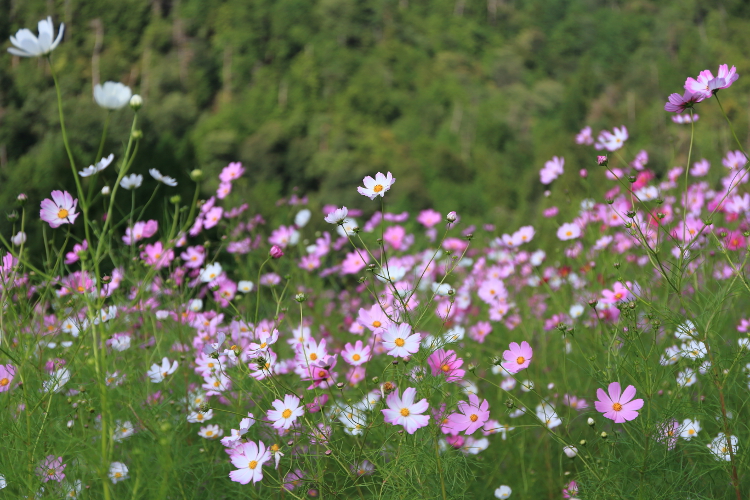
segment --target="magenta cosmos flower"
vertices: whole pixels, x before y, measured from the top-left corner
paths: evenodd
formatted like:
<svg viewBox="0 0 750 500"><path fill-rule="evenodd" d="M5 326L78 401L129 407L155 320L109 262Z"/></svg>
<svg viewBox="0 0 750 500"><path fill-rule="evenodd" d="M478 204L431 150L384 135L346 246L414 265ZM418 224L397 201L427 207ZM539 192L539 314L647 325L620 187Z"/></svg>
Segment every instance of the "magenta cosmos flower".
<svg viewBox="0 0 750 500"><path fill-rule="evenodd" d="M702 93L693 93L689 90L685 90L683 95L676 93L671 94L668 98L668 102L664 106L665 111L679 113L681 113L687 109L693 107L694 104L700 102L707 97Z"/></svg>
<svg viewBox="0 0 750 500"><path fill-rule="evenodd" d="M465 374L465 370L460 368L463 364L463 360L456 355L455 351L451 350L446 351L441 348L432 353L427 360L433 376L446 375L446 382L460 382Z"/></svg>
<svg viewBox="0 0 750 500"><path fill-rule="evenodd" d="M77 205L77 198L75 201L67 191L53 190L51 194L52 199L44 199L41 203L40 217L44 221L48 223L52 228L56 228L63 224L72 224L79 214L75 212Z"/></svg>
<svg viewBox="0 0 750 500"><path fill-rule="evenodd" d="M0 393L9 391L11 387L11 384L15 375L16 371L15 367L10 364L6 365L0 365Z"/></svg>
<svg viewBox="0 0 750 500"><path fill-rule="evenodd" d="M386 401L388 408L381 410L384 416L385 421L394 425L402 425L409 434L413 434L417 429L426 426L429 421L429 416L421 414L427 411L428 404L425 398L414 404L416 393L416 388L408 388L404 390L403 398L399 397L399 389L387 396Z"/></svg>
<svg viewBox="0 0 750 500"><path fill-rule="evenodd" d="M67 465L62 463L62 457L56 457L53 455L48 455L40 464L37 468L36 472L43 482L55 481L60 482L65 478L65 474L63 472Z"/></svg>
<svg viewBox="0 0 750 500"><path fill-rule="evenodd" d="M466 435L470 435L478 429L482 428L489 419L490 413L488 409L489 405L486 399L481 402L476 394L469 394L469 402L462 401L457 404L458 412L448 416L448 423L443 427L450 433L455 435L459 432L464 431Z"/></svg>
<svg viewBox="0 0 750 500"><path fill-rule="evenodd" d="M608 387L608 394L602 389L597 389L597 396L599 400L595 402L595 407L597 411L602 412L604 417L612 420L616 423L621 423L635 419L638 415L637 411L643 407L644 401L641 399L632 400L636 393L634 386L630 385L622 392L619 382L612 382Z"/></svg>
<svg viewBox="0 0 750 500"><path fill-rule="evenodd" d="M272 403L274 409L267 412L268 419L273 422L273 427L277 429L289 429L296 419L304 413L304 407L300 407L300 399L292 395L285 395L283 403L279 398Z"/></svg>
<svg viewBox="0 0 750 500"><path fill-rule="evenodd" d="M509 350L504 351L503 354L504 362L500 365L510 373L514 374L528 367L533 355L533 351L528 342L524 341L520 344L514 342L510 343Z"/></svg>
<svg viewBox="0 0 750 500"><path fill-rule="evenodd" d="M363 180L364 187L358 187L357 189L359 193L370 198L372 201L378 196L384 197L384 195L396 181L390 172L385 175L378 171L374 179L367 175Z"/></svg>
<svg viewBox="0 0 750 500"><path fill-rule="evenodd" d="M239 469L229 472L230 479L241 484L247 484L251 481L256 482L263 480L262 465L271 459L271 452L261 440L257 443L251 441L241 444L229 452L232 464Z"/></svg>

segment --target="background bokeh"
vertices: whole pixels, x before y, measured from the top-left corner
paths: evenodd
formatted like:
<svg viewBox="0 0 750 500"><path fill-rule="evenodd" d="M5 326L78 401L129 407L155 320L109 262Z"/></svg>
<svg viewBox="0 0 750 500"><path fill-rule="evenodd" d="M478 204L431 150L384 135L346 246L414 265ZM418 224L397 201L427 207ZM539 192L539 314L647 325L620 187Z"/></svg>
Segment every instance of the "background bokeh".
<svg viewBox="0 0 750 500"><path fill-rule="evenodd" d="M349 204L360 197L353 188L364 175L390 170L398 180L390 208L454 210L473 219L505 225L541 212L544 188L538 181L538 169L554 155L566 157L565 175L556 182L552 202L563 204L567 194L596 186L597 172L586 182L577 177L580 167L593 167L593 149L574 144L575 133L587 124L598 130L626 124L631 134L625 157L646 146L657 174L683 162L689 129L672 123L662 106L670 92L681 92L685 78L724 62L736 66L743 77L749 70L750 6L746 1L549 0L211 0L0 0L0 37L5 40L23 26L36 31L36 21L49 15L67 26L64 40L51 59L61 79L70 134L80 163L93 163L106 113L92 99L92 84L109 80L124 82L145 98L140 127L145 135L133 171L145 174L152 166L179 180L183 198L192 198L188 172L197 167L207 173L204 188L207 195L218 185L217 172L230 161L241 161L247 169L246 179L234 190L260 212L295 192L309 195L312 208L328 203ZM55 95L47 62L39 59L20 59L5 53L0 62L0 211L10 212L17 194L25 191L34 207L53 189L74 188L58 127ZM723 152L731 148L729 133L716 106L701 107L696 154L718 163ZM748 136L750 78L741 78L722 100L742 139ZM121 153L133 113L128 109L114 113L105 152ZM32 238L42 232L36 219L26 228ZM112 183L115 171L108 171L102 177Z"/></svg>

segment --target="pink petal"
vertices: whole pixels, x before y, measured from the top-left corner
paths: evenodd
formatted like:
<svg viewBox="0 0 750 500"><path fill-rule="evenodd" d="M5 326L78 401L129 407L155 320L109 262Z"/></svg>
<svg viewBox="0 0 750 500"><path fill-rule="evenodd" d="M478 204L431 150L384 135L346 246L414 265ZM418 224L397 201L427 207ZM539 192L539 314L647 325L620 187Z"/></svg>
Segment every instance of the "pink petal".
<svg viewBox="0 0 750 500"><path fill-rule="evenodd" d="M614 403L613 402L610 398L603 390L604 389L597 389L597 396L599 400L597 403L600 402L607 405L608 405L610 409L612 407Z"/></svg>
<svg viewBox="0 0 750 500"><path fill-rule="evenodd" d="M636 393L636 389L633 385L629 385L623 392L619 400L619 402L623 405L632 400Z"/></svg>
<svg viewBox="0 0 750 500"><path fill-rule="evenodd" d="M612 402L620 402L621 391L621 387L619 382L612 382L608 387L608 392Z"/></svg>
<svg viewBox="0 0 750 500"><path fill-rule="evenodd" d="M641 409L644 405L644 400L642 399L637 399L629 402L625 404L623 404L623 411L633 411Z"/></svg>

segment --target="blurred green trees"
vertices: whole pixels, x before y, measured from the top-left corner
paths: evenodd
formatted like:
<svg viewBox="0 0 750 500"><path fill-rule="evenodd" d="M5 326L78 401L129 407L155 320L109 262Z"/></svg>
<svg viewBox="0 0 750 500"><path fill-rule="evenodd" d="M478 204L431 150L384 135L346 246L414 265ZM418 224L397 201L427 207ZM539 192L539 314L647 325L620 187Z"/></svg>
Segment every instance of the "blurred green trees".
<svg viewBox="0 0 750 500"><path fill-rule="evenodd" d="M575 145L574 134L586 124L598 129L626 124L632 138L625 154L633 157L640 144L662 145L649 151L657 173L685 161L680 145L688 131L672 123L662 107L668 93L680 91L685 78L728 62L744 77L750 65L743 52L750 42L750 8L744 1L551 0L119 0L0 0L0 38L5 40L22 26L36 30L36 21L48 15L66 24L65 39L52 58L65 92L67 120L80 164L93 163L106 113L92 102L92 83L121 80L144 98L143 142L134 171L145 175L152 166L178 179L184 196L190 196L188 171L203 168L207 194L216 187L215 174L230 161L242 161L247 168L246 192L238 193L256 209L266 208L298 186L314 202L353 203L362 176L389 169L399 179L394 208L452 210L499 224L537 211L543 190L537 171L553 154L566 156L566 173L555 196L584 187L577 177L579 168L592 166L592 150ZM0 60L0 210L11 211L17 193L26 192L35 205L53 189L73 187L60 138L51 75L45 61L16 58L6 53ZM697 154L718 163L717 149L730 149L728 138L714 132L722 118L713 106L701 106L698 138ZM723 100L742 137L747 137L749 78L741 78ZM120 153L130 122L128 110L113 114L105 152ZM112 183L114 171L104 176Z"/></svg>

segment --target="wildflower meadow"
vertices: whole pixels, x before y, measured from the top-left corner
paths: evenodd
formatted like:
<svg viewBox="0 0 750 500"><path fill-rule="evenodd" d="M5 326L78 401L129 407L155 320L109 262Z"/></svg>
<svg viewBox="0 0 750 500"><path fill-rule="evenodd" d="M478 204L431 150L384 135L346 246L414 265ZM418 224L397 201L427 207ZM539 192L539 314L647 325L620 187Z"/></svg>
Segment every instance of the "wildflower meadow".
<svg viewBox="0 0 750 500"><path fill-rule="evenodd" d="M54 51L64 42L65 27L49 17L11 37L7 52L48 72L56 94L61 139L75 190L52 189L38 205L17 192L17 213L0 227L0 319L0 498L187 499L269 498L290 499L746 499L750 497L750 284L746 262L750 253L750 161L721 102L741 76L730 61L685 78L684 88L659 99L673 126L690 139L675 143L676 164L663 175L650 167L648 149L632 148L626 125L596 132L582 122L580 134L569 139L591 160L581 165L556 155L538 169L538 184L551 193L562 191L561 176L571 170L583 188L547 202L540 218L510 228L431 209L397 213L388 204L400 187L400 166L371 173L347 189L360 196L347 207L334 198L317 207L300 191L280 200L272 213L253 213L240 188L254 176L241 162L228 162L206 194L202 169L189 171L191 198L173 192L182 181L141 165L139 112L150 104L125 84L109 81L93 86L93 99L101 108L100 146L94 158L83 155L68 127ZM724 132L733 140L730 150L698 148L693 139L704 131L698 114L708 107L725 117ZM130 132L110 151L108 124L130 122ZM29 227L37 227L44 239L41 254L26 247Z"/></svg>

